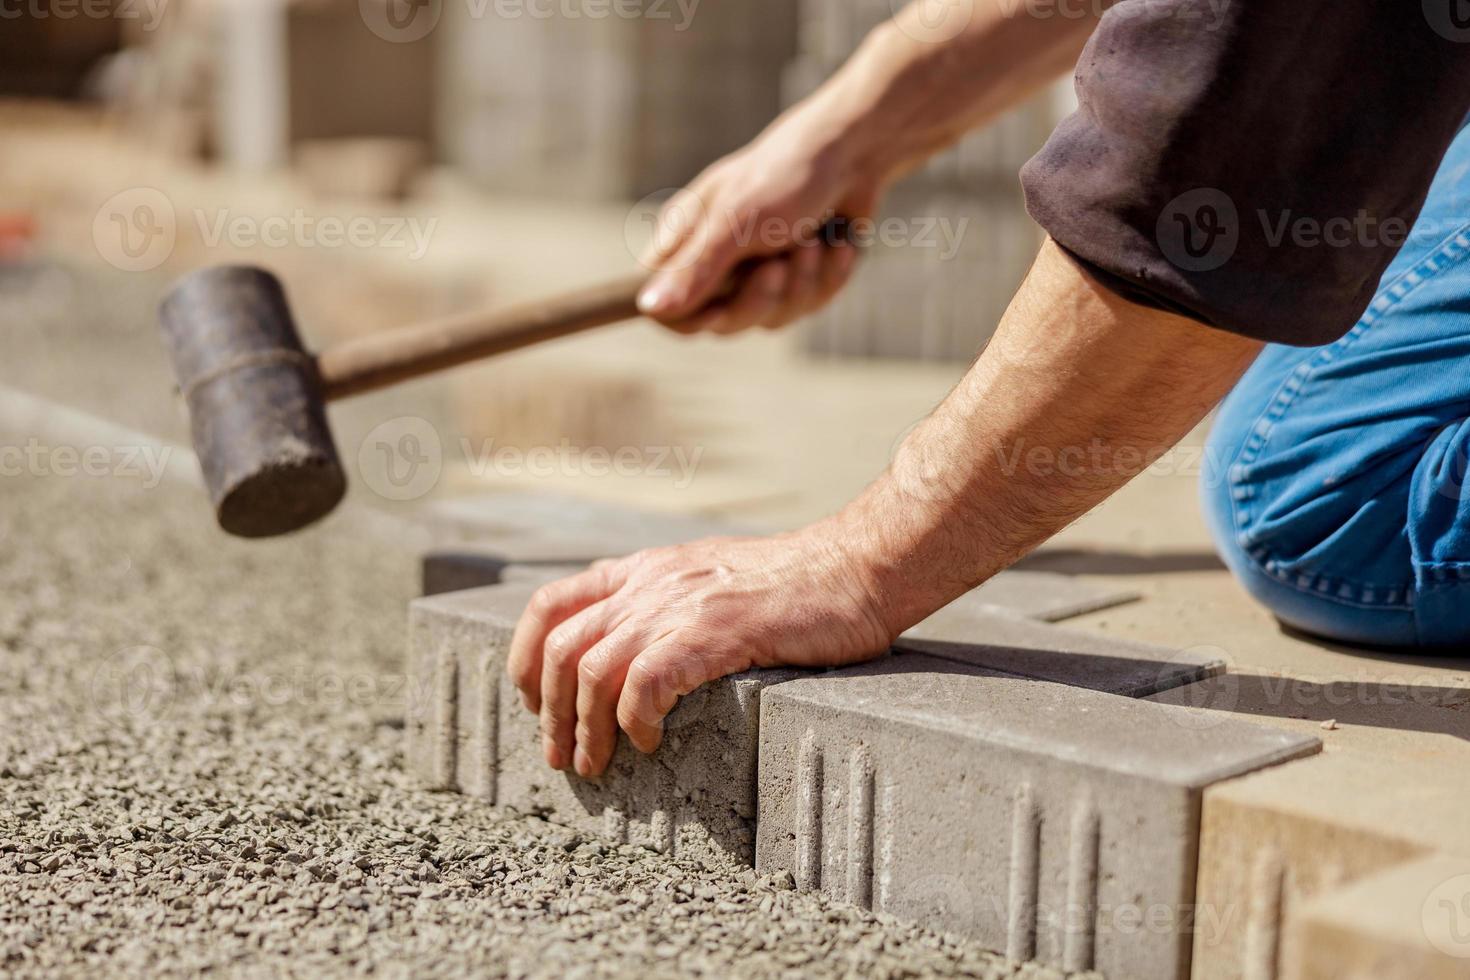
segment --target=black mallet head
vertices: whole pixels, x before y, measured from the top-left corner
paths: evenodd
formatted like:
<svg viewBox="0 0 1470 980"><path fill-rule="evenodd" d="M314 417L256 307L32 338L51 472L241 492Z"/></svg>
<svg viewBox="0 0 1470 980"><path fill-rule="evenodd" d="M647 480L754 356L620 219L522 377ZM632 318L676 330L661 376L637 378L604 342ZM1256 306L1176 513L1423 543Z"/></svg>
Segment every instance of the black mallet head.
<svg viewBox="0 0 1470 980"><path fill-rule="evenodd" d="M315 362L301 344L280 282L271 273L252 267L214 267L190 274L177 284L161 304L162 331L190 417L193 441L220 527L234 535L251 538L278 535L300 529L329 513L345 494L346 479L329 431Z"/></svg>

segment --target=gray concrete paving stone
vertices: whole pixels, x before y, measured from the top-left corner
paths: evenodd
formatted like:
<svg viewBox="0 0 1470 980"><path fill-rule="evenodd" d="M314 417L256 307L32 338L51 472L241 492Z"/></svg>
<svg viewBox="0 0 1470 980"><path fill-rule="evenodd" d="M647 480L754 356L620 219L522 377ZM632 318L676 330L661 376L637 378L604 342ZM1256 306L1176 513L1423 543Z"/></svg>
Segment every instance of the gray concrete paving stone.
<svg viewBox="0 0 1470 980"><path fill-rule="evenodd" d="M779 684L762 692L757 869L765 873L790 871L800 887L971 937L1013 959L1118 977L1187 978L1201 793L1214 782L1319 750L1317 739L1229 719L1003 674L916 653Z"/></svg>
<svg viewBox="0 0 1470 980"><path fill-rule="evenodd" d="M794 671L756 670L713 681L681 700L666 720L664 742L652 756L642 755L622 735L607 772L595 781L549 769L544 761L536 717L526 711L504 671L513 629L536 583L518 582L419 599L411 606L407 765L435 789L455 789L621 843L633 843L733 870L754 864L754 845L758 701L763 686L798 676Z"/></svg>

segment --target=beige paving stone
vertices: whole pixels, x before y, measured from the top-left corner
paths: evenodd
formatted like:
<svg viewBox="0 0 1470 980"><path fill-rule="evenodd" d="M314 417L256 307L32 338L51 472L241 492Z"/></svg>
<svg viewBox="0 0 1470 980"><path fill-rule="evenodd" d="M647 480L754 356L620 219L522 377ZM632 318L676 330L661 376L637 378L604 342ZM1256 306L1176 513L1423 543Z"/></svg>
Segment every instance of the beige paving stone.
<svg viewBox="0 0 1470 980"><path fill-rule="evenodd" d="M1470 857L1470 793L1465 776L1470 757L1456 750L1399 758L1390 765L1369 754L1331 752L1220 784L1206 791L1201 826L1194 965L1196 980L1276 980L1287 975L1282 967L1304 956L1295 920L1308 901L1405 861L1438 851Z"/></svg>
<svg viewBox="0 0 1470 980"><path fill-rule="evenodd" d="M1284 975L1289 980L1463 980L1470 975L1470 857L1436 854L1394 866L1303 903L1292 918L1292 959L1285 964Z"/></svg>

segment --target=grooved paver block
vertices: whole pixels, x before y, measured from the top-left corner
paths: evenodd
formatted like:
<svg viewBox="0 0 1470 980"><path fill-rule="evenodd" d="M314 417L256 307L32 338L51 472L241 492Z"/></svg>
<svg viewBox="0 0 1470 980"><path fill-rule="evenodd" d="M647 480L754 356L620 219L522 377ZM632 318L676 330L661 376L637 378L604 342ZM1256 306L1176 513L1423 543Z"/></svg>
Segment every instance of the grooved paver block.
<svg viewBox="0 0 1470 980"><path fill-rule="evenodd" d="M1214 649L1173 649L1053 626L962 599L943 609L903 634L893 645L899 650L917 652L972 666L1138 698L1214 676L1224 671L1225 663Z"/></svg>
<svg viewBox="0 0 1470 980"><path fill-rule="evenodd" d="M765 685L795 676L791 671L752 671L715 681L684 698L667 719L664 742L652 756L641 755L622 736L608 772L596 781L552 770L544 762L536 718L522 707L518 693L505 675L505 660L515 623L535 587L534 583L513 583L416 600L411 607L406 754L408 769L434 788L460 790L496 804L545 815L549 819L592 834L726 866L753 863L759 692Z"/></svg>
<svg viewBox="0 0 1470 980"><path fill-rule="evenodd" d="M995 672L909 653L768 688L762 693L757 867L765 872L789 869L802 887L979 940L1019 961L1036 960L1070 970L1097 969L1113 977L1182 978L1188 975L1199 812L1203 788L1217 781L1317 751L1318 740L1239 721L1192 728L1194 712Z"/></svg>
<svg viewBox="0 0 1470 980"><path fill-rule="evenodd" d="M1395 866L1307 902L1295 913L1292 961L1286 964L1285 976L1293 980L1463 980L1470 975L1470 858L1438 854Z"/></svg>
<svg viewBox="0 0 1470 980"><path fill-rule="evenodd" d="M1437 851L1470 856L1470 799L1464 774L1470 755L1458 742L1446 742L1437 757L1426 744L1418 759L1399 755L1390 762L1370 755L1335 752L1213 786L1205 793L1200 846L1194 973L1196 980L1282 980L1290 975L1284 967L1303 958L1298 916L1313 900L1402 863Z"/></svg>

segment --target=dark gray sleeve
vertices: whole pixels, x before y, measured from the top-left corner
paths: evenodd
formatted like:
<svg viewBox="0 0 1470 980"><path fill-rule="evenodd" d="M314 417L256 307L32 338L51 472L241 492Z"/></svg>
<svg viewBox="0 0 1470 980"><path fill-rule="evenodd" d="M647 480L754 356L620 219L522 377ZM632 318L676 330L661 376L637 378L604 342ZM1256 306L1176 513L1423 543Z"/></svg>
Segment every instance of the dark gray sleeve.
<svg viewBox="0 0 1470 980"><path fill-rule="evenodd" d="M1218 328L1273 342L1309 346L1333 341L1353 326L1416 218L1439 163L1470 106L1470 18L1461 18L1461 0L1121 0L1105 14L1079 60L1075 79L1080 108L1063 122L1021 173L1028 211L1050 236L1110 286L1137 301L1177 312Z"/></svg>

